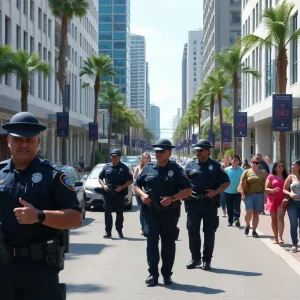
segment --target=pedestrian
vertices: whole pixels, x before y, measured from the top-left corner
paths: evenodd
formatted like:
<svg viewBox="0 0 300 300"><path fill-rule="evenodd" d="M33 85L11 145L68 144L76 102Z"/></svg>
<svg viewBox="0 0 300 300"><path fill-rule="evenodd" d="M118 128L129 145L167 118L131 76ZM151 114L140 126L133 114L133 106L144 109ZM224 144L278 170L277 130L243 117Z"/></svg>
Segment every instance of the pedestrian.
<svg viewBox="0 0 300 300"><path fill-rule="evenodd" d="M240 167L239 168L240 162L240 158L238 155L234 155L231 162L231 166L226 168L225 167L225 171L228 176L230 180L230 184L229 186L224 192L226 202L228 217L228 226L232 226L234 222L237 227L240 227L240 213L241 199L241 195L238 191L239 182L244 170Z"/></svg>
<svg viewBox="0 0 300 300"><path fill-rule="evenodd" d="M180 200L189 196L191 192L191 186L181 166L174 162L170 161L171 154L174 147L168 139L159 139L153 146L157 162L148 163L143 169L142 173L136 178L134 190L136 195L140 196L143 202L142 209L145 221L144 234L147 238L147 259L149 267L149 276L144 283L150 286L157 285L159 276L158 267L160 257L158 248L159 238L161 238L161 254L162 262L161 273L163 277L164 284L168 285L172 284L172 270L175 258L175 254L176 250L175 241L178 235L177 224L179 216L179 207L181 204Z"/></svg>
<svg viewBox="0 0 300 300"><path fill-rule="evenodd" d="M270 173L271 172L273 168L273 165L271 161L271 156L270 155L266 155L264 158L264 159L267 164L269 168Z"/></svg>
<svg viewBox="0 0 300 300"><path fill-rule="evenodd" d="M243 169L246 170L250 168L250 166L248 160L249 159L244 159L242 166Z"/></svg>
<svg viewBox="0 0 300 300"><path fill-rule="evenodd" d="M259 221L259 215L264 209L264 196L266 177L267 177L266 172L262 171L259 167L261 161L258 156L253 156L251 160L251 168L244 171L241 177L239 188L242 196L242 199L245 203L246 210L245 223L246 223L244 231L245 235L249 234L251 219L253 228L252 235L253 237L258 238L258 235L256 231Z"/></svg>
<svg viewBox="0 0 300 300"><path fill-rule="evenodd" d="M225 154L223 157L222 163L221 164L221 168L224 170L231 165L231 157L229 155ZM222 192L221 194L220 192L221 205L223 213L222 217L226 217L227 215L226 206L226 202L224 192Z"/></svg>
<svg viewBox="0 0 300 300"><path fill-rule="evenodd" d="M289 219L290 223L290 233L292 241L292 245L291 252L295 254L298 250L298 233L297 235L298 228L298 224L300 217L300 160L297 160L292 163L291 171L292 169L292 174L288 176L285 182L283 191L289 198L287 209Z"/></svg>
<svg viewBox="0 0 300 300"><path fill-rule="evenodd" d="M125 197L128 192L128 188L133 182L133 176L128 166L121 162L121 158L122 154L120 150L114 149L109 153L111 160L111 162L105 165L99 175L99 183L103 186L104 192L105 225L105 231L104 238L112 238L112 228L113 224L112 211L115 206L116 216L115 227L118 233L119 238L123 238L123 225L124 219L123 214L125 201Z"/></svg>
<svg viewBox="0 0 300 300"><path fill-rule="evenodd" d="M279 161L274 163L271 173L267 178L265 187L265 191L268 196L266 206L266 210L270 212L271 218L271 224L274 235L273 244L284 244L283 238L285 209L282 207L282 203L285 196L284 197L283 189L285 181L288 175L283 162Z"/></svg>
<svg viewBox="0 0 300 300"><path fill-rule="evenodd" d="M82 156L79 162L80 170L80 172L84 172L84 157Z"/></svg>
<svg viewBox="0 0 300 300"><path fill-rule="evenodd" d="M209 141L201 138L193 147L197 154L197 160L194 160L188 163L185 170L192 187L192 194L186 202L187 204L187 226L189 237L189 246L192 258L190 262L186 265L187 269L192 269L201 264L201 250L200 227L201 221L203 220L204 243L202 260L204 270L211 270L211 261L214 249L215 233L219 225L218 209L220 202L219 194L225 190L230 184L228 176L222 169L220 163L210 158L210 148L213 148Z"/></svg>
<svg viewBox="0 0 300 300"><path fill-rule="evenodd" d="M134 182L141 173L142 173L144 166L151 162L151 157L150 153L146 152L144 152L141 157L139 164L136 168L133 177ZM136 195L136 199L140 212L140 222L141 228L140 235L144 235L144 217L141 210L142 202L142 200L140 196Z"/></svg>
<svg viewBox="0 0 300 300"><path fill-rule="evenodd" d="M6 161L0 163L0 278L0 291L1 299L36 300L56 300L61 299L58 274L63 269L64 251L66 246L63 242L63 229L80 226L82 222L81 209L75 191L66 174L59 170L49 161L38 158L37 153L41 142L40 133L46 129L33 114L26 112L21 112L14 115L8 124L1 126L8 134L7 141L12 157Z"/></svg>
<svg viewBox="0 0 300 300"><path fill-rule="evenodd" d="M263 171L267 174L271 173L270 172L270 170L268 164L264 161L261 153L258 153L254 156L257 156L260 160L259 169Z"/></svg>

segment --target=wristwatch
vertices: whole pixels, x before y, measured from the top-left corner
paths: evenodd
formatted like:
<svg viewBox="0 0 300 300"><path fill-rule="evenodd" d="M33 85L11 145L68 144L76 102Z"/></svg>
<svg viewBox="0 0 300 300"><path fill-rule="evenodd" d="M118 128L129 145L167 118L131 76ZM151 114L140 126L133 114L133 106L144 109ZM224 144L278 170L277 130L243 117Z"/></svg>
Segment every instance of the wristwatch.
<svg viewBox="0 0 300 300"><path fill-rule="evenodd" d="M215 191L217 195L220 193L218 189L215 190Z"/></svg>
<svg viewBox="0 0 300 300"><path fill-rule="evenodd" d="M42 211L39 211L38 218L38 223L42 224L45 220L46 216L44 212L45 211L40 210Z"/></svg>
<svg viewBox="0 0 300 300"><path fill-rule="evenodd" d="M172 196L172 200L173 202L177 201L175 197L176 196Z"/></svg>

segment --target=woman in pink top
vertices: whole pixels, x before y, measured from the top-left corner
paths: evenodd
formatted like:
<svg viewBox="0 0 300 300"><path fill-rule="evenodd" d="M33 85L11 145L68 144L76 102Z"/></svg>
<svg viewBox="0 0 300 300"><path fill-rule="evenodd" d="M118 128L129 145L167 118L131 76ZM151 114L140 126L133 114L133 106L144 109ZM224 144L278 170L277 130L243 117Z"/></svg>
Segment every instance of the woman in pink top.
<svg viewBox="0 0 300 300"><path fill-rule="evenodd" d="M270 212L272 229L274 234L274 239L273 244L283 244L284 242L282 238L284 227L284 221L285 209L282 208L282 202L285 197L283 190L284 182L288 175L284 165L282 161L274 163L271 173L267 178L266 182L265 191L268 195L267 199L266 210Z"/></svg>

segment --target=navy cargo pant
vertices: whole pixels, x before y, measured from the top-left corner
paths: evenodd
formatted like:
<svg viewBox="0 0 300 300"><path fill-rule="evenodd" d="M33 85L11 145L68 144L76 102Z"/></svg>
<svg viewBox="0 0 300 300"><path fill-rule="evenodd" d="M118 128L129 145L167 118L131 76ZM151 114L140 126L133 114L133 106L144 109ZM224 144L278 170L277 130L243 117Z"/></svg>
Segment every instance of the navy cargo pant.
<svg viewBox="0 0 300 300"><path fill-rule="evenodd" d="M145 223L144 234L147 238L147 259L149 268L148 270L151 275L158 278L159 276L158 266L160 258L159 251L159 238L161 238L161 252L162 264L161 273L163 277L167 277L172 275L172 270L175 258L175 254L176 250L175 241L177 237L177 232L178 212L174 209L169 211L165 211L157 212L154 208L150 208L147 206L143 206L143 212Z"/></svg>
<svg viewBox="0 0 300 300"><path fill-rule="evenodd" d="M113 220L112 215L113 207L115 207L116 212L116 216L115 227L118 232L122 232L124 218L123 215L124 210L125 196L115 196L106 193L105 196L105 201L104 205L105 213L105 232L111 234L113 224Z"/></svg>
<svg viewBox="0 0 300 300"><path fill-rule="evenodd" d="M10 264L0 264L0 299L7 300L63 300L62 296L59 289L59 284L58 271L54 268L50 268L43 262L32 262L27 258L15 258Z"/></svg>
<svg viewBox="0 0 300 300"><path fill-rule="evenodd" d="M209 202L210 198L206 200L188 200L187 222L187 226L189 237L189 246L192 257L192 259L201 260L201 249L200 226L203 219L204 244L202 261L211 262L213 252L214 248L215 236L216 229L218 228L219 222L219 218L217 215L217 207L215 203Z"/></svg>

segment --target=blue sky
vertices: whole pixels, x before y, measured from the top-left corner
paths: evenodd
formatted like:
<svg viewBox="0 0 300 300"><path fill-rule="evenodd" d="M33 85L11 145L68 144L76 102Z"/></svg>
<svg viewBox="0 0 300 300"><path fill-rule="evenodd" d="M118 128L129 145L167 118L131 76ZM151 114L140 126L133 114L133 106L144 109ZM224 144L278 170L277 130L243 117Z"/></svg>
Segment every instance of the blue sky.
<svg viewBox="0 0 300 300"><path fill-rule="evenodd" d="M144 35L146 38L147 60L149 63L149 79L151 91L151 103L158 105L161 109L161 137L171 138L172 118L176 114L177 108L181 108L181 66L183 46L187 41L189 30L193 30L198 28L202 28L203 18L203 7L202 0L186 0L182 1L176 0L131 0L131 32Z"/></svg>

